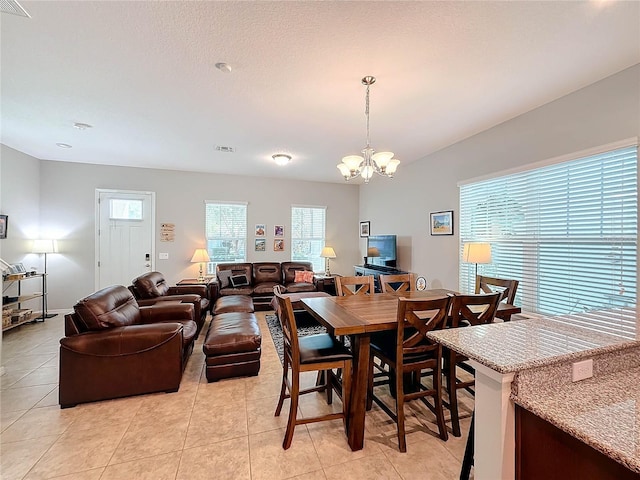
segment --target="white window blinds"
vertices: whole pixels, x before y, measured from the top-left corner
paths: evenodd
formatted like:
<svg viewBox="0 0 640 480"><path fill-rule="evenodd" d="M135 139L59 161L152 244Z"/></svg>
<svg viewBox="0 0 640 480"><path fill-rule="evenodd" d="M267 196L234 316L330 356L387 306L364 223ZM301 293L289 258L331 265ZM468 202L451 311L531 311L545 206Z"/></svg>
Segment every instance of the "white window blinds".
<svg viewBox="0 0 640 480"><path fill-rule="evenodd" d="M291 212L291 257L292 261L307 261L312 262L314 271L322 271L324 268L324 263L320 255L325 242L326 207L317 207L293 206Z"/></svg>
<svg viewBox="0 0 640 480"><path fill-rule="evenodd" d="M520 280L516 302L525 311L560 317L564 321L574 322L606 332L627 336L635 332L637 241L637 145L601 154L460 186L460 249L465 242L489 242L492 247L492 264L478 266L480 274ZM460 262L459 278L461 291L474 291L474 264Z"/></svg>
<svg viewBox="0 0 640 480"><path fill-rule="evenodd" d="M238 203L206 202L205 224L207 247L211 262L208 267L208 273L213 274L218 263L239 262L244 262L246 258L247 224L247 205Z"/></svg>

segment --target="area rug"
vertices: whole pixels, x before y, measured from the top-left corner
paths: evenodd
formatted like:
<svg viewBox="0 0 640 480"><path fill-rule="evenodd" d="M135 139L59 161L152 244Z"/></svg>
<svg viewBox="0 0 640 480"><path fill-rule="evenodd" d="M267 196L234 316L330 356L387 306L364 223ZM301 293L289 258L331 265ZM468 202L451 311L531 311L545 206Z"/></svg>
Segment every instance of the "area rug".
<svg viewBox="0 0 640 480"><path fill-rule="evenodd" d="M268 314L266 317L266 321L275 346L282 364L284 359L283 348L283 332L278 317L274 314ZM321 333L325 333L326 329L315 320L308 315L301 315L296 317L296 321L299 337Z"/></svg>

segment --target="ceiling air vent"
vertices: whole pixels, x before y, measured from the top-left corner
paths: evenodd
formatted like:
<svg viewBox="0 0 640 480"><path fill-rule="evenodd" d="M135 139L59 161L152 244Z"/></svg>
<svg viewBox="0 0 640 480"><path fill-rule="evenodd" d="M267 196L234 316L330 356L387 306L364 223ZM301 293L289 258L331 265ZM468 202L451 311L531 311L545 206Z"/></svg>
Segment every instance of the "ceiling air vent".
<svg viewBox="0 0 640 480"><path fill-rule="evenodd" d="M220 152L227 153L232 153L235 151L234 147L224 146L217 145L215 148L215 150Z"/></svg>
<svg viewBox="0 0 640 480"><path fill-rule="evenodd" d="M31 18L27 11L15 0L0 0L0 12L12 14L28 18Z"/></svg>

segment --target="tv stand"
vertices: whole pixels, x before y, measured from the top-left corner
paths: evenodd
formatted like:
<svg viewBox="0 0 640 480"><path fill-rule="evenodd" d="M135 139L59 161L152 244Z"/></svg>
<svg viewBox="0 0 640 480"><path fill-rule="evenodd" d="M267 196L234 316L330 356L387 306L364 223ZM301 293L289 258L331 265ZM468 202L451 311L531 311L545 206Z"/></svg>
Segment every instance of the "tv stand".
<svg viewBox="0 0 640 480"><path fill-rule="evenodd" d="M354 266L355 274L357 276L365 276L372 275L374 278L375 286L375 290L378 294L381 290L380 289L379 275L384 274L389 275L410 273L391 267L380 266L376 265L365 264L361 265Z"/></svg>

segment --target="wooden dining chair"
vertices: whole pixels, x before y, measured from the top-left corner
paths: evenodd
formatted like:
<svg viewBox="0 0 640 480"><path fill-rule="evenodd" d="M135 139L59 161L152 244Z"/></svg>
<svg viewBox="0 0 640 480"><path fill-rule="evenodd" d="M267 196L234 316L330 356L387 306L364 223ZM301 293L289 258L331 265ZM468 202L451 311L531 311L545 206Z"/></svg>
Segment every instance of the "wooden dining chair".
<svg viewBox="0 0 640 480"><path fill-rule="evenodd" d="M373 367L374 358L378 357L389 366L393 375L389 375L389 384L394 378L396 398L394 411L375 394L373 376L369 375L369 397L396 422L399 450L406 453L404 403L419 398L436 416L440 438L447 441L448 435L445 424L442 397L442 346L426 337L427 332L444 328L447 320L451 297L447 297L432 300L399 298L397 313L397 334L389 337L380 337L380 344L371 340L370 373ZM413 385L412 392L405 392L404 379L406 373L418 380ZM427 369L432 375L432 387L425 386L420 380ZM427 401L426 397L433 397L433 405Z"/></svg>
<svg viewBox="0 0 640 480"><path fill-rule="evenodd" d="M489 294L497 292L501 293L500 302L504 301L509 304L514 304L517 290L519 284L519 280L503 279L478 275L476 276L475 293L478 294Z"/></svg>
<svg viewBox="0 0 640 480"><path fill-rule="evenodd" d="M361 276L339 277L335 278L337 296L343 296L367 294L371 294L375 293L375 286L374 277L370 275L366 276Z"/></svg>
<svg viewBox="0 0 640 480"><path fill-rule="evenodd" d="M320 334L298 337L296 323L290 298L284 297L279 292L274 292L281 313L280 318L284 339L284 350L283 373L280 395L274 416L279 416L285 399L291 398L288 420L283 445L283 449L288 449L292 442L295 426L304 424L338 419L342 418L345 425L349 409L349 401L352 371L352 355L341 343L328 334ZM327 403L332 404L332 390L338 383L332 369L342 369L342 389L338 393L342 400L342 412L327 414L315 417L298 419L297 414L300 395L320 391L327 391ZM308 371L324 371L325 383L300 391L300 374ZM291 374L289 379L289 370Z"/></svg>
<svg viewBox="0 0 640 480"><path fill-rule="evenodd" d="M468 295L455 295L452 301L450 317L448 327L455 328L493 323L501 296L500 291L490 294ZM452 434L457 437L461 436L459 417L457 391L463 388L473 394L474 379L463 380L458 377L457 370L460 369L473 376L476 371L467 363L468 358L448 348L444 348L444 371L446 388L448 396L447 406L451 413Z"/></svg>
<svg viewBox="0 0 640 480"><path fill-rule="evenodd" d="M411 273L399 274L387 275L383 274L379 275L379 280L382 293L388 293L410 291L414 290L416 284L415 279L415 274Z"/></svg>

